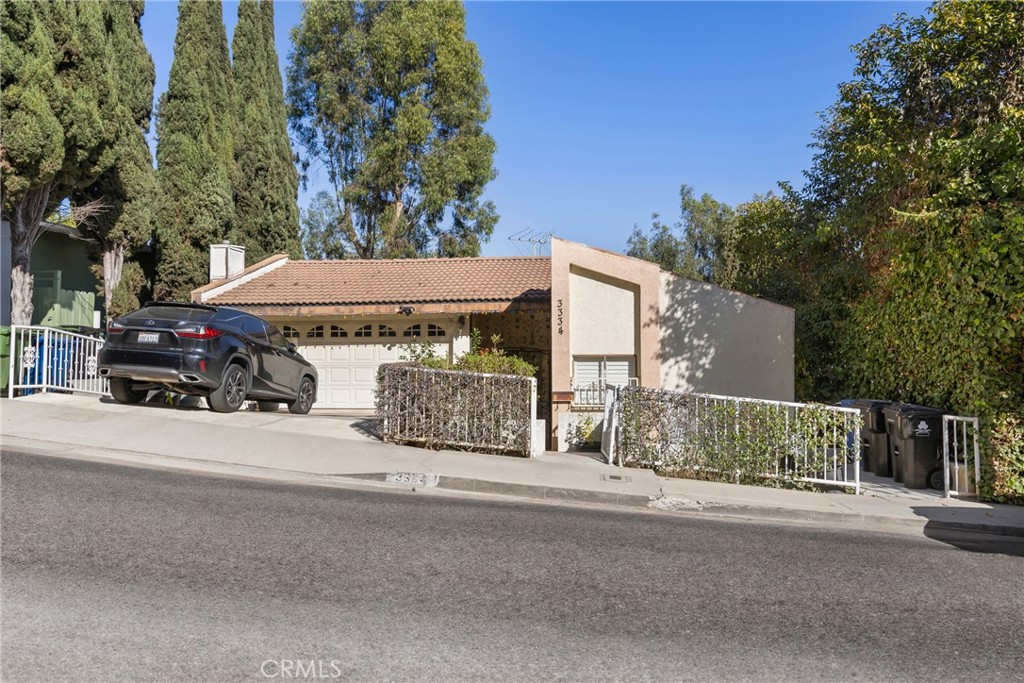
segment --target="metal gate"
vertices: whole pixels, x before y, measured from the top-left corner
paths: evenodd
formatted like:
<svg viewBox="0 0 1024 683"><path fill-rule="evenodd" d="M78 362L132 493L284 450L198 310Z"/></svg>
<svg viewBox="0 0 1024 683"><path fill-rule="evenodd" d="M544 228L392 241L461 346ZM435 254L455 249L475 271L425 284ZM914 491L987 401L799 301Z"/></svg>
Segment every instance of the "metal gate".
<svg viewBox="0 0 1024 683"><path fill-rule="evenodd" d="M103 343L103 339L41 326L16 326L11 326L10 352L9 397L22 396L35 393L58 392L109 395L108 381L97 373L97 354Z"/></svg>
<svg viewBox="0 0 1024 683"><path fill-rule="evenodd" d="M967 496L978 497L978 483L980 479L980 451L979 447L980 425L979 418L950 415L944 415L943 420L943 444L944 494L946 498Z"/></svg>

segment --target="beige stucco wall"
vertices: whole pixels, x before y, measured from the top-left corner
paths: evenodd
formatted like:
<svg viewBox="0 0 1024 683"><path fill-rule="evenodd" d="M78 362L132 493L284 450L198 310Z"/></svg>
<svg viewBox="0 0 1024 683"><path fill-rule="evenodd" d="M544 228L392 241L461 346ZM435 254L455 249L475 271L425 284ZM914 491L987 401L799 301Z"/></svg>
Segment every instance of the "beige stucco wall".
<svg viewBox="0 0 1024 683"><path fill-rule="evenodd" d="M571 267L569 277L569 308L570 352L572 356L587 355L636 355L638 346L637 331L639 285L627 283L596 273Z"/></svg>
<svg viewBox="0 0 1024 683"><path fill-rule="evenodd" d="M789 401L794 400L794 311L790 308L661 271L660 278L660 363L662 388L703 393Z"/></svg>

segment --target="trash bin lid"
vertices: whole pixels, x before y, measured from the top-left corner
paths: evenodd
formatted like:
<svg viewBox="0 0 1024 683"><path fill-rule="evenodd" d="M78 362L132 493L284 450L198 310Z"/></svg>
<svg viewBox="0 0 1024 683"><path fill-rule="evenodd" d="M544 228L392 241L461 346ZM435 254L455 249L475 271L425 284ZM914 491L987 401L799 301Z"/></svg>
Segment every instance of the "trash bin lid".
<svg viewBox="0 0 1024 683"><path fill-rule="evenodd" d="M926 419L936 417L940 417L946 414L944 410L926 406L914 404L901 403L896 405L896 412L906 418L911 418L918 417Z"/></svg>

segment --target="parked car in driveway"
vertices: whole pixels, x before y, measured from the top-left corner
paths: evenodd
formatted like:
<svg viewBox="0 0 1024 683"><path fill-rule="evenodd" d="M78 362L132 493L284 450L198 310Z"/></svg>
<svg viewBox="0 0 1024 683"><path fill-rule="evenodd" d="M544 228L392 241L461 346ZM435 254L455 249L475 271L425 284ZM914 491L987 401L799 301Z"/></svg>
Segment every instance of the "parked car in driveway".
<svg viewBox="0 0 1024 683"><path fill-rule="evenodd" d="M261 410L276 408L285 403L293 414L307 414L316 399L317 371L275 326L256 316L236 309L188 303L155 302L108 323L106 341L98 355L98 374L109 379L111 395L120 403L130 404L142 401L150 389L159 388L179 393L206 397L211 409L218 412L234 412L247 400L258 401Z"/></svg>

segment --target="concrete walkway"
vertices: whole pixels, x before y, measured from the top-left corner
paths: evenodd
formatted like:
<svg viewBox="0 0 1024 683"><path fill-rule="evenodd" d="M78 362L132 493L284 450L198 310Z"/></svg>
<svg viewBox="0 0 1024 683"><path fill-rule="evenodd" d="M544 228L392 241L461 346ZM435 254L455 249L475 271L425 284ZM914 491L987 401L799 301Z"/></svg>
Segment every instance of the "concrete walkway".
<svg viewBox="0 0 1024 683"><path fill-rule="evenodd" d="M382 443L375 437L372 415L354 416L327 411L297 417L284 410L272 413L245 411L223 415L203 409L150 404L123 407L109 399L50 393L0 401L4 450L326 486L384 486L437 494L505 496L554 502L576 502L763 520L814 522L861 528L952 529L1024 536L1024 507L943 498L940 492L907 490L901 485L866 474L863 496L785 490L660 477L650 471L606 465L598 454L549 454L533 459L449 451L434 451Z"/></svg>

